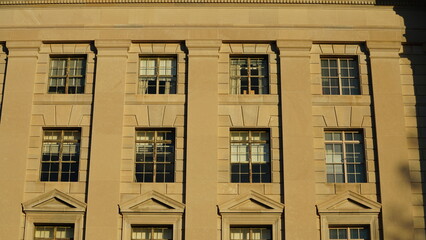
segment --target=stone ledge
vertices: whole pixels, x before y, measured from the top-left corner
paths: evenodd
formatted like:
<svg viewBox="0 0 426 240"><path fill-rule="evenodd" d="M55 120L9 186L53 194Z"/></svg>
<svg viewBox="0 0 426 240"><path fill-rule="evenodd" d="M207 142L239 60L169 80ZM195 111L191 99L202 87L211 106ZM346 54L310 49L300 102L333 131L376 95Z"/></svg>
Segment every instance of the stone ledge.
<svg viewBox="0 0 426 240"><path fill-rule="evenodd" d="M146 3L239 3L262 4L328 4L351 5L375 5L377 0L0 0L0 5L34 5L57 4L123 4Z"/></svg>

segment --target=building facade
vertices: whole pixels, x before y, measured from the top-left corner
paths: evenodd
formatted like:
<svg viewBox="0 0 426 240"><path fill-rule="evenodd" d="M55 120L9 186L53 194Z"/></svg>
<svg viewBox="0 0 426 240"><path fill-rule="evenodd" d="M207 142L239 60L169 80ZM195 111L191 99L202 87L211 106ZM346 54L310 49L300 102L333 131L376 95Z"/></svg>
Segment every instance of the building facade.
<svg viewBox="0 0 426 240"><path fill-rule="evenodd" d="M424 4L420 1L340 0L279 0L275 1L245 0L192 1L188 0L0 0L0 239L13 240L71 239L75 240L204 239L231 240L319 240L346 239L391 240L426 240L425 213L426 87L426 17Z"/></svg>

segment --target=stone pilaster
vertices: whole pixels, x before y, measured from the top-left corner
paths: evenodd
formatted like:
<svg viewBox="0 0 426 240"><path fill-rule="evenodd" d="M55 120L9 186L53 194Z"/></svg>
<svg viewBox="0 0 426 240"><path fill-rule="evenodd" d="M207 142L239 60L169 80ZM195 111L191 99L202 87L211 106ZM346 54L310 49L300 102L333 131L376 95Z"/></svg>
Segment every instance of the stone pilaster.
<svg viewBox="0 0 426 240"><path fill-rule="evenodd" d="M317 230L315 200L315 188L313 146L312 111L312 102L310 72L310 50L312 45L312 41L300 41L294 40L290 41L280 40L276 42L280 52L280 65L281 73L280 89L282 149L283 155L283 168L285 215L284 219L285 225L285 239L318 239Z"/></svg>
<svg viewBox="0 0 426 240"><path fill-rule="evenodd" d="M122 154L122 139L125 90L125 78L127 66L128 52L130 41L122 40L102 40L94 42L98 52L93 106L91 150L89 162L88 196L86 226L91 226L86 229L86 239L119 239L119 219L118 210L120 187L120 174Z"/></svg>
<svg viewBox="0 0 426 240"><path fill-rule="evenodd" d="M0 161L1 165L0 172L0 206L2 206L0 214L0 239L21 239L20 228L24 226L21 223L22 209L21 204L23 199L25 176L28 148L34 85L39 50L41 43L40 41L10 41L5 44L9 51L6 75L4 86L4 91L0 127Z"/></svg>
<svg viewBox="0 0 426 240"><path fill-rule="evenodd" d="M185 239L217 239L217 168L218 128L218 53L221 42L216 40L191 40L185 42L189 51L188 58L188 83L187 103L186 146L186 192Z"/></svg>
<svg viewBox="0 0 426 240"><path fill-rule="evenodd" d="M399 51L401 46L401 42L366 42L370 53L374 110L379 177L381 201L382 205L383 239L408 240L413 239L413 213L411 199L411 192L407 145L407 137L405 127L404 114L404 110L401 85L399 57Z"/></svg>

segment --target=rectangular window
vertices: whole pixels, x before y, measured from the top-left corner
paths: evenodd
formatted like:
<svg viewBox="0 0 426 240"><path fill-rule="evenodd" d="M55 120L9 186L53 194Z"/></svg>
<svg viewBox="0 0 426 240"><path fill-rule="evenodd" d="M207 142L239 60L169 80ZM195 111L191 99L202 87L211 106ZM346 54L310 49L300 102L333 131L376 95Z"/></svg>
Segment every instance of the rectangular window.
<svg viewBox="0 0 426 240"><path fill-rule="evenodd" d="M131 240L172 240L173 238L173 231L171 227L163 226L165 227L158 226L154 227L144 226L140 226L135 227L132 227Z"/></svg>
<svg viewBox="0 0 426 240"><path fill-rule="evenodd" d="M140 60L139 79L139 83L138 92L142 94L176 94L177 78L177 63L175 57L141 57Z"/></svg>
<svg viewBox="0 0 426 240"><path fill-rule="evenodd" d="M80 130L51 130L44 130L43 139L43 144L41 166L41 181L52 181L73 182L78 181L80 138Z"/></svg>
<svg viewBox="0 0 426 240"><path fill-rule="evenodd" d="M37 240L73 240L74 238L74 231L73 226L61 226L51 225L43 226L45 225L41 225L39 226L35 226L35 235L34 239Z"/></svg>
<svg viewBox="0 0 426 240"><path fill-rule="evenodd" d="M365 182L366 178L364 152L363 135L360 131L347 130L343 131L325 131L326 164L327 172L327 182L332 183L354 183Z"/></svg>
<svg viewBox="0 0 426 240"><path fill-rule="evenodd" d="M48 91L49 93L68 94L79 94L84 93L86 60L84 57L52 57L50 63L49 86Z"/></svg>
<svg viewBox="0 0 426 240"><path fill-rule="evenodd" d="M370 236L369 229L366 227L330 227L329 230L329 239L332 240L338 239L351 240L370 240Z"/></svg>
<svg viewBox="0 0 426 240"><path fill-rule="evenodd" d="M267 57L231 57L230 62L230 90L231 94L268 94L269 92L268 62Z"/></svg>
<svg viewBox="0 0 426 240"><path fill-rule="evenodd" d="M231 182L242 183L247 183L251 182L255 183L266 182L271 182L270 163L270 155L269 151L270 147L269 140L269 132L264 130L233 130L231 133L230 146L231 144Z"/></svg>
<svg viewBox="0 0 426 240"><path fill-rule="evenodd" d="M231 227L230 230L230 240L272 240L271 232L271 228L261 227Z"/></svg>
<svg viewBox="0 0 426 240"><path fill-rule="evenodd" d="M322 86L324 96L325 95L360 95L360 88L358 68L358 63L355 57L321 57L321 64Z"/></svg>
<svg viewBox="0 0 426 240"><path fill-rule="evenodd" d="M136 149L135 174L136 182L174 182L174 157L175 145L174 143L175 135L173 130L140 130L136 132Z"/></svg>

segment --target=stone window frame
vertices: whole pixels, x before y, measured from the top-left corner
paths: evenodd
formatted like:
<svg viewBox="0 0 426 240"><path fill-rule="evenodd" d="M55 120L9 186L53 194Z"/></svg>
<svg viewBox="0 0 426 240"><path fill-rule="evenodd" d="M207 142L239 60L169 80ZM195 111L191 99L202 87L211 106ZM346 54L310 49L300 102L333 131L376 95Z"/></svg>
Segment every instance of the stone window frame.
<svg viewBox="0 0 426 240"><path fill-rule="evenodd" d="M85 55L81 55L76 54L72 55L52 55L50 56L49 71L49 78L47 86L48 87L47 92L50 94L84 94L86 89L86 78L87 64L87 60ZM69 75L70 71L70 62L73 60L82 60L83 65L82 66L84 73L83 75L79 75L71 76ZM58 60L65 60L66 62L66 68L65 75L61 75L53 76L51 74L54 63L54 62ZM54 91L50 91L51 85L50 80L54 78L65 78L64 93L58 92L58 88ZM78 77L82 79L83 84L82 88L82 92L78 92L76 87L76 92L72 93L68 92L70 91L70 87L69 82L70 82L70 78L74 78L72 77Z"/></svg>
<svg viewBox="0 0 426 240"><path fill-rule="evenodd" d="M342 182L328 182L328 178L326 183L364 183L368 182L367 165L367 157L365 145L366 143L364 134L363 129L355 129L357 128L351 129L352 128L346 129L347 128L343 129L324 129L324 147L325 149L327 144L330 144L337 143L342 145L343 165L343 169L344 181ZM345 144L347 144L348 143L357 143L361 145L362 145L363 161L364 170L363 174L363 181L357 182L349 182L348 179L348 175L347 166L348 164L346 160L346 149ZM327 140L325 137L326 133L341 133L343 137L341 141ZM360 134L362 138L363 139L359 141L357 140L346 140L344 134L348 133L349 132L355 133L355 132ZM327 168L329 164L326 159L325 163ZM326 173L327 175L327 171L326 169ZM334 163L331 164L334 165ZM326 149L324 150L327 151Z"/></svg>
<svg viewBox="0 0 426 240"><path fill-rule="evenodd" d="M248 229L249 231L249 239L247 240L272 240L272 232L271 227L267 225L268 226L262 225L244 225L242 226L236 225L230 227L230 231L232 234L232 229ZM268 230L270 235L271 235L270 238L264 239L266 238L259 238L261 239L255 238L253 236L253 230L255 229L262 229L262 233L264 229L265 230ZM241 239L235 239L238 240L243 240Z"/></svg>
<svg viewBox="0 0 426 240"><path fill-rule="evenodd" d="M55 188L59 185L57 184L71 186L78 188L83 185L85 185L88 180L88 167L90 154L89 145L91 136L90 133L90 127L82 124L65 126L65 125L42 124L35 125L33 124L31 132L32 131L33 136L29 136L33 144L32 148L34 153L27 161L31 161L32 168L27 170L27 172L31 172L31 178L26 178L26 184L35 185L31 187L41 188L44 192ZM41 181L41 162L43 147L43 138L45 130L79 130L80 134L80 148L78 174L78 181Z"/></svg>
<svg viewBox="0 0 426 240"><path fill-rule="evenodd" d="M361 195L351 191L346 191L339 195L333 197L320 204L317 205L318 214L320 218L321 240L329 240L329 228L335 226L367 226L370 230L370 240L379 240L379 215L381 211L381 204L371 200Z"/></svg>
<svg viewBox="0 0 426 240"><path fill-rule="evenodd" d="M277 49L274 43L270 42L224 42L220 48L219 53L219 94L224 95L245 96L255 97L256 96L261 98L268 95L278 95L278 71L279 67L278 58L279 54ZM268 64L268 75L269 77L268 82L269 86L269 90L267 94L232 94L230 84L230 61L233 56L238 57L266 57Z"/></svg>
<svg viewBox="0 0 426 240"><path fill-rule="evenodd" d="M374 145L375 140L374 136L367 136L373 131L372 128L360 127L324 127L326 128L321 128L323 132L321 140L323 148L323 154L322 161L324 165L324 176L325 182L323 182L327 184L340 185L361 184L372 183L376 184L376 179L378 175L378 172L376 168L376 161L374 153L375 150ZM325 146L326 142L324 133L328 131L359 131L363 136L364 167L365 167L365 181L361 182L345 182L341 183L339 182L327 182L326 157L326 152Z"/></svg>
<svg viewBox="0 0 426 240"><path fill-rule="evenodd" d="M229 172L230 174L230 182L232 183L236 183L240 184L249 183L249 184L254 183L272 183L273 174L272 173L272 152L271 137L271 133L270 129L266 128L230 128L229 151L230 149L230 160L229 164L230 168ZM252 162L250 158L249 161L249 182L233 182L232 179L232 147L232 143L236 143L232 141L232 132L243 132L243 131L248 133L250 138L251 136L252 131L253 132L267 132L268 136L268 139L267 139L265 144L267 144L269 153L268 155L269 173L269 181L265 182L259 181L261 182L253 182L252 173ZM253 143L251 139L247 140L249 141L244 141L244 143L248 143L250 147L252 143ZM262 142L263 141L258 141L258 143Z"/></svg>
<svg viewBox="0 0 426 240"><path fill-rule="evenodd" d="M270 227L271 231L272 240L282 240L282 227L284 204L275 201L263 195L253 191L250 191L249 193L242 195L218 205L219 214L221 215L221 240L230 240L230 230L232 226L266 226Z"/></svg>
<svg viewBox="0 0 426 240"><path fill-rule="evenodd" d="M131 227L131 235L133 235L134 229L141 228L150 229L151 237L148 239L145 238L144 240L154 240L157 239L153 237L155 229L162 229L171 230L172 232L172 237L173 235L173 227L170 227L170 225L135 225ZM134 239L133 236L131 236L131 240L135 240L139 239L141 238L136 238ZM173 236L171 239L167 238L169 239L167 240L173 240ZM160 239L164 239L164 237ZM164 234L164 231L163 232Z"/></svg>
<svg viewBox="0 0 426 240"><path fill-rule="evenodd" d="M53 234L53 240L63 239L60 237L56 238L57 233L60 228L68 229L68 232L66 229L65 233L70 232L72 232L72 239L74 239L74 227L73 225L61 224L48 224L50 225L44 224L39 224L35 225L35 235L37 235L38 228L44 228L39 230L41 232L43 232L49 229L52 230ZM43 237L39 237L35 236L34 240L45 240L45 238ZM51 239L50 236L49 239ZM72 231L69 231L70 230Z"/></svg>
<svg viewBox="0 0 426 240"><path fill-rule="evenodd" d="M177 140L176 136L176 132L175 128L136 128L135 131L135 161L134 174L135 178L134 182L137 183L173 183L177 181L175 181L176 173L175 175L176 163L176 140ZM155 177L156 175L155 168L156 170L156 165L159 164L156 159L153 159L153 181L145 182L147 181L137 181L136 174L136 168L137 164L142 164L141 162L137 163L137 151L136 147L138 143L153 143L155 147L156 146L158 142L157 138L152 141L145 141L137 140L137 133L140 132L148 132L150 131L155 132L155 139L157 135L157 132L166 131L170 132L173 136L173 139L170 144L173 145L173 154L172 152L173 158L172 167L173 171L172 176L173 180L171 181L167 181L159 182L161 181L156 181ZM153 151L153 155L155 156L157 152L156 148ZM161 143L169 142L167 140L163 140Z"/></svg>
<svg viewBox="0 0 426 240"><path fill-rule="evenodd" d="M338 98L334 101L343 101L342 97L349 97L370 96L370 83L368 71L368 52L366 48L363 44L359 43L313 43L311 51L311 61L310 65L311 69L312 87L312 94L321 96L325 97ZM333 57L350 57L355 58L358 62L358 70L360 90L360 95L323 95L322 90L321 61L322 57L332 58Z"/></svg>
<svg viewBox="0 0 426 240"><path fill-rule="evenodd" d="M120 204L119 205L119 209L122 216L122 229L121 240L127 240L131 239L132 226L139 226L144 225L148 226L159 225L163 226L165 225L172 226L173 232L173 240L182 240L183 216L185 208L184 204L179 202L156 191L151 191L125 202Z"/></svg>
<svg viewBox="0 0 426 240"><path fill-rule="evenodd" d="M230 90L229 94L236 95L265 95L269 94L270 89L269 78L269 60L268 55L230 55L230 68L229 72L230 76ZM233 64L234 61L239 61L242 60L247 60L247 75L232 75L232 71L233 67L238 68L242 66L239 64ZM252 76L251 71L252 73L251 61L261 60L261 63L258 68L263 68L262 74ZM247 90L243 90L243 93L241 93L242 86L241 85L241 78L247 78ZM252 83L254 78L258 78L258 83L257 92L256 94L256 90L252 90L254 87ZM266 86L261 85L262 81L259 79L266 79ZM237 80L233 83L233 79L239 79Z"/></svg>
<svg viewBox="0 0 426 240"><path fill-rule="evenodd" d="M329 232L333 229L338 229L340 230L344 229L346 233L347 238L345 239L359 239L357 238L353 238L349 237L350 235L351 230L356 229L368 229L368 233L370 233L370 229L369 226L359 225L339 225L337 226L329 226ZM335 239L334 237L333 239Z"/></svg>
<svg viewBox="0 0 426 240"><path fill-rule="evenodd" d="M177 90L177 59L176 55L140 55L139 62L138 83L137 85L138 89L137 94L146 94L150 95L159 94L165 95L172 94L176 94ZM147 74L143 76L140 72L142 68L142 60L155 60L156 65L155 66L155 73L151 75ZM156 85L155 93L151 93L147 92L147 93L141 91L142 87L142 78L155 78ZM159 63L163 60L172 60L172 65L170 69L172 74L170 75L165 75L160 73L160 68L161 64ZM162 78L171 78L168 89L166 85L164 87L164 93L160 93L160 80L158 80ZM149 90L149 85L147 82L145 87L148 92ZM175 66L173 71L173 65ZM171 90L174 89L174 91Z"/></svg>
<svg viewBox="0 0 426 240"><path fill-rule="evenodd" d="M81 137L82 133L81 128L43 128L42 141L42 151L40 163L40 181L43 182L79 182L80 164L80 158L81 150L80 152L81 142ZM58 168L58 180L54 181L48 180L42 180L42 171L43 163L47 162L48 161L43 161L43 155L44 155L43 151L45 144L46 143L56 143L59 145ZM73 181L70 180L66 181L62 180L61 175L63 173L62 170L63 158L62 160L63 154L63 148L66 143L75 143L78 147L78 151L77 170L77 180ZM50 132L49 131L61 132L61 138L57 140L53 140L55 141L45 139L46 133L46 132ZM64 139L64 135L66 131L71 132L78 132L78 137L80 138L71 141L67 140ZM69 162L73 162L71 161L66 161Z"/></svg>
<svg viewBox="0 0 426 240"><path fill-rule="evenodd" d="M129 49L129 54L128 63L129 69L127 73L126 86L125 91L126 95L136 95L136 98L166 98L175 95L184 95L186 90L186 55L184 43L179 41L173 42L145 42L133 41ZM172 94L143 94L138 92L139 86L139 75L140 59L143 57L175 57L177 66L176 81L176 93Z"/></svg>
<svg viewBox="0 0 426 240"><path fill-rule="evenodd" d="M338 82L338 87L339 93L337 94L332 93L332 89L330 88L334 85L330 85L328 94L324 94L324 89L325 87L322 83L323 95L361 95L360 79L358 59L358 56L341 56L335 55L329 56L325 55L321 55L320 59L321 63L321 77L324 78L323 74L322 72L324 68L330 71L331 66L326 67L326 68L322 66L322 62L325 60L329 62L333 60L337 62L337 75L329 75L325 77L332 78L337 78ZM355 84L350 84L345 87L348 87L349 94L344 94L343 77L341 73L345 69L342 66L342 60L347 62L352 61L356 64L354 68L356 71L354 77L348 74L347 78L353 80L349 83L354 83L353 79L356 81ZM359 93L353 94L351 87L356 87Z"/></svg>
<svg viewBox="0 0 426 240"><path fill-rule="evenodd" d="M72 225L74 228L74 240L83 240L84 218L86 208L86 204L66 194L55 189L51 191L41 195L22 204L24 214L25 213L24 240L34 240L35 226L40 224L41 225L45 224L52 225Z"/></svg>
<svg viewBox="0 0 426 240"><path fill-rule="evenodd" d="M91 102L94 89L95 67L96 61L95 59L96 55L93 44L89 42L64 43L56 42L44 42L40 48L39 55L39 59L37 65L38 72L36 77L34 94L36 104L38 101L42 102L55 100L60 101L66 101ZM51 58L60 57L74 57L73 56L86 58L85 80L84 93L80 94L53 94L48 92L50 73Z"/></svg>

